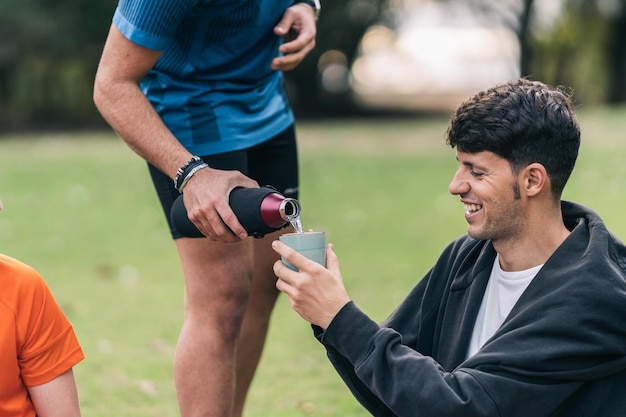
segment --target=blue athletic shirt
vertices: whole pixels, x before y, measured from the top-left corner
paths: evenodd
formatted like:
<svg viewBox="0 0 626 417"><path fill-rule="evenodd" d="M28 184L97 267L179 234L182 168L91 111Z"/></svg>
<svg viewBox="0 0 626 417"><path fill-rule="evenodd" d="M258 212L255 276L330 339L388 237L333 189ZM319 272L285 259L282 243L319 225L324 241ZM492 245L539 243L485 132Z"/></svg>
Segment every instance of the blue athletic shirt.
<svg viewBox="0 0 626 417"><path fill-rule="evenodd" d="M285 92L282 72L270 69L271 60L279 54L277 49L282 39L273 33L274 26L279 22L286 8L293 4L294 0L120 0L113 18L113 24L129 40L141 46L163 52L155 66L141 82L141 88L173 134L194 155L208 155L245 149L270 139L294 123L294 118Z"/></svg>

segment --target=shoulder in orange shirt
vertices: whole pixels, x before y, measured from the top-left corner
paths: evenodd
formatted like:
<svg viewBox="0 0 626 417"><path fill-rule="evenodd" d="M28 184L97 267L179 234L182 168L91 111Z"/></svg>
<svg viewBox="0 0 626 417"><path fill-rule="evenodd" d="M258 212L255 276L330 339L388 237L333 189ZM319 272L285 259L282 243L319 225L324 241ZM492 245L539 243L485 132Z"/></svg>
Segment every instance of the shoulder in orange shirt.
<svg viewBox="0 0 626 417"><path fill-rule="evenodd" d="M0 416L35 416L35 410L29 398L27 387L45 384L66 372L83 359L84 355L71 325L56 302L42 277L31 267L15 259L0 254L0 370Z"/></svg>

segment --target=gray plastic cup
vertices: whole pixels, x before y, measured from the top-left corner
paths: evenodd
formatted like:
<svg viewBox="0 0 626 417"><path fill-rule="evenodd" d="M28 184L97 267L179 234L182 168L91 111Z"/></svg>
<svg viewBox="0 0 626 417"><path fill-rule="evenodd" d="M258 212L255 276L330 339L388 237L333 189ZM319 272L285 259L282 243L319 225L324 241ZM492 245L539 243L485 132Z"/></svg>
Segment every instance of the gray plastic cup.
<svg viewBox="0 0 626 417"><path fill-rule="evenodd" d="M324 266L326 265L326 253L325 232L308 231L303 233L292 233L284 234L279 237L279 240L308 258ZM296 267L281 257L282 263L294 271L299 271Z"/></svg>

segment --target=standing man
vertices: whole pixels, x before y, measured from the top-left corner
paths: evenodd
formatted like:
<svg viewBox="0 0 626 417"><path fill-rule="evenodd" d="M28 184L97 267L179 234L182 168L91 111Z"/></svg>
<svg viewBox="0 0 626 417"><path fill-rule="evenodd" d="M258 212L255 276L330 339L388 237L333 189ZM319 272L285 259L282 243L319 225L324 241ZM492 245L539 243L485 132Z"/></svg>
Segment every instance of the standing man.
<svg viewBox="0 0 626 417"><path fill-rule="evenodd" d="M343 285L336 255L330 246L327 251L327 270L276 241L273 247L301 272L294 272L277 260L274 269L278 277L277 287L288 295L293 308L314 326L316 336L327 349L328 357L356 397L375 416L466 417L623 417L626 411L626 246L609 232L598 215L586 207L561 200L562 192L577 160L581 134L568 96L539 82L520 79L481 92L463 104L452 118L446 141L455 149L459 166L448 190L460 198L468 225L468 233L450 244L433 267L385 322L377 325L350 300Z"/></svg>
<svg viewBox="0 0 626 417"><path fill-rule="evenodd" d="M71 324L67 319L55 300L46 283L38 272L28 265L8 256L0 254L0 417L81 417L77 388L72 368L84 359L84 355ZM0 200L0 211L3 204Z"/></svg>
<svg viewBox="0 0 626 417"><path fill-rule="evenodd" d="M315 46L315 2L309 1L280 0L271 2L259 0L119 0L95 80L94 101L103 116L129 147L148 162L151 175L168 221L171 204L181 191L191 220L207 238L203 239L184 238L170 225L185 276L185 319L176 350L174 376L180 410L183 417L199 416L236 417L242 415L244 400L262 351L271 312L277 296L272 268L276 256L269 245L277 233L258 240L249 238L228 205L228 195L233 188L272 185L287 197L298 197L298 173L293 116L283 84L282 71L294 69Z"/></svg>

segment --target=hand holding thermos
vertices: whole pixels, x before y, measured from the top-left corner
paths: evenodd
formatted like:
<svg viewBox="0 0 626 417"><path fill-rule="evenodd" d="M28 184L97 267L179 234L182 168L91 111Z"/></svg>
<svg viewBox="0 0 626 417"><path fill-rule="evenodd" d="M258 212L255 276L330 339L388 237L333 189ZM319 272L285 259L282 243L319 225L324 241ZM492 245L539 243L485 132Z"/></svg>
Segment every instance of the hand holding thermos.
<svg viewBox="0 0 626 417"><path fill-rule="evenodd" d="M299 218L301 207L297 199L287 198L271 187L266 186L258 188L234 188L229 195L229 203L235 215L248 234L257 238L262 237L266 234L280 229ZM170 214L174 226L184 237L205 237L189 219L181 194L174 202Z"/></svg>

